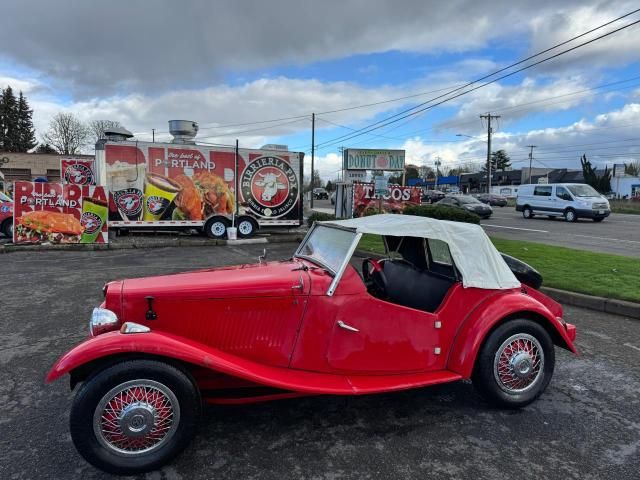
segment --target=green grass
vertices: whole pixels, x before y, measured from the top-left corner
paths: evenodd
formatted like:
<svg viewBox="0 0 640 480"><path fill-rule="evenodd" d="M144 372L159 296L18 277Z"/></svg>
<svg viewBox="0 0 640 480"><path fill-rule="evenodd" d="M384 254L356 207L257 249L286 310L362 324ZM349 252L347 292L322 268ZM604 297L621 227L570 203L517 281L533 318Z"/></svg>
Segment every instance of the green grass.
<svg viewBox="0 0 640 480"><path fill-rule="evenodd" d="M632 214L636 214L640 215L640 202L636 201L624 200L610 200L611 211L614 213Z"/></svg>
<svg viewBox="0 0 640 480"><path fill-rule="evenodd" d="M603 297L640 302L640 259L615 255L585 251L536 243L492 238L491 240L499 251L520 259L538 270L544 278L543 285L555 288ZM384 254L384 247L380 236L372 235L364 235L359 244L359 249Z"/></svg>

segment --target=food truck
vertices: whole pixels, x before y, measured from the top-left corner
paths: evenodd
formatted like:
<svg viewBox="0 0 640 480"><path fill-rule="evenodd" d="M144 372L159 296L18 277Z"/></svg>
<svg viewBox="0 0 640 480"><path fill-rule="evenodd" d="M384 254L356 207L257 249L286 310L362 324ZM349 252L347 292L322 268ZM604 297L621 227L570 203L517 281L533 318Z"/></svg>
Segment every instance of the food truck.
<svg viewBox="0 0 640 480"><path fill-rule="evenodd" d="M109 228L120 229L152 228L185 229L199 228L212 238L226 238L228 228L235 227L238 237L250 237L262 226L300 226L303 220L302 186L304 153L288 151L285 146L266 146L260 149L251 149L228 146L197 144L194 140L198 130L197 122L182 120L171 120L168 125L174 141L163 143L135 141L126 130L116 129L105 132L106 138L96 144L95 172L99 185L105 186L109 193Z"/></svg>

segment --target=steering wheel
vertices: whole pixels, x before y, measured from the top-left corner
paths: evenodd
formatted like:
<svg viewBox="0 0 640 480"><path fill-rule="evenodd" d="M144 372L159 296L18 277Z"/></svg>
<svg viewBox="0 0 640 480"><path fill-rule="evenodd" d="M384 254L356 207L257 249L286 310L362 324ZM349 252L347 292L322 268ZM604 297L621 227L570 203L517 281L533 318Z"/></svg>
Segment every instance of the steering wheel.
<svg viewBox="0 0 640 480"><path fill-rule="evenodd" d="M377 260L371 258L367 258L363 260L362 268L364 280L366 285L371 287L379 296L386 296L388 282L381 263Z"/></svg>

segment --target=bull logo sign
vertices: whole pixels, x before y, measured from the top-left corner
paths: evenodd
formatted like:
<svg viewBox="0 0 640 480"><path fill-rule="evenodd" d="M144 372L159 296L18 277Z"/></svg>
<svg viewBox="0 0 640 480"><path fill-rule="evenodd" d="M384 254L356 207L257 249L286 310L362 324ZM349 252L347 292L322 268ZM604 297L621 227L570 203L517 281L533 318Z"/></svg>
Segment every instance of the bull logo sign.
<svg viewBox="0 0 640 480"><path fill-rule="evenodd" d="M297 203L299 192L298 178L295 172L287 161L279 157L265 156L253 160L247 166L241 176L241 190L244 202L256 214L264 218L278 218L289 212Z"/></svg>

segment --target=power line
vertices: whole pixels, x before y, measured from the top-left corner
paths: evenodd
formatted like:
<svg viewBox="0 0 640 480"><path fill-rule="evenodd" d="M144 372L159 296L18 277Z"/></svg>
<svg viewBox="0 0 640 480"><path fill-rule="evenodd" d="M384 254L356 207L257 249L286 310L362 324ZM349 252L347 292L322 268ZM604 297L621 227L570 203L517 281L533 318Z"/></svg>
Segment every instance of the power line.
<svg viewBox="0 0 640 480"><path fill-rule="evenodd" d="M640 19L629 24L623 26L592 39L533 63L509 73L462 92L433 104L394 119L393 118L416 108L420 106L459 90L463 87L453 90L447 94L436 97L417 106L386 118L358 130L359 134L345 135L320 143L317 147L324 147L349 140L404 119L433 108L442 104L469 93L538 65L580 48L637 24L640 23ZM500 72L519 64L524 63L525 59L472 82L470 82L465 86L468 86L495 75ZM557 47L585 35L587 32L548 49L544 52L557 48ZM540 56L541 52L529 58Z"/></svg>

